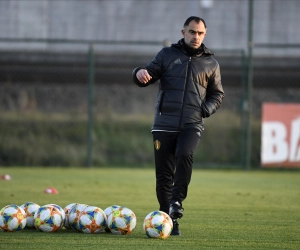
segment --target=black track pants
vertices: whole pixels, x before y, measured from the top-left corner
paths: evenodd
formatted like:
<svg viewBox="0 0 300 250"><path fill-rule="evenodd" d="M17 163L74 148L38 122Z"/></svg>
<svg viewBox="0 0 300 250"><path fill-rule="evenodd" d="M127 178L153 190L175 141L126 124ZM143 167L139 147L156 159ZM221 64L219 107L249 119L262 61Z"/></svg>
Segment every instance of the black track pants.
<svg viewBox="0 0 300 250"><path fill-rule="evenodd" d="M160 210L169 213L170 201L178 201L181 203L187 196L188 186L191 180L193 160L193 154L199 144L200 138L200 133L197 129L191 129L186 129L180 132L168 132L154 131L153 134L154 149L155 155L156 179L156 192L158 201L160 206Z"/></svg>

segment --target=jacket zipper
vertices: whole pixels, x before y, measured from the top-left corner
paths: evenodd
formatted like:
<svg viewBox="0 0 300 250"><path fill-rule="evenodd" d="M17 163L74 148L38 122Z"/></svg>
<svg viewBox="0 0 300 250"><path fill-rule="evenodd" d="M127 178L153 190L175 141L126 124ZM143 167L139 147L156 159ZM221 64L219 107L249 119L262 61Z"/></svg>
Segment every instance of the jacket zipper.
<svg viewBox="0 0 300 250"><path fill-rule="evenodd" d="M186 95L186 85L188 81L188 75L190 66L189 68L189 66L192 58L190 56L189 59L187 67L185 80L184 87L184 92L182 108L179 122L179 128L181 128L180 124L181 126L181 124L183 113L184 106Z"/></svg>
<svg viewBox="0 0 300 250"><path fill-rule="evenodd" d="M160 98L159 111L159 115L163 114L162 113L162 109L164 97L164 91L162 91Z"/></svg>

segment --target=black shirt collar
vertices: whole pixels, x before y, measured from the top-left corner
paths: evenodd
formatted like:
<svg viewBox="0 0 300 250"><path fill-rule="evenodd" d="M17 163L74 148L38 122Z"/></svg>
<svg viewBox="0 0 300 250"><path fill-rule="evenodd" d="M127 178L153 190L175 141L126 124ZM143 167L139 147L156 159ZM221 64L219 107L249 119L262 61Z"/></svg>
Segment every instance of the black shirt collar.
<svg viewBox="0 0 300 250"><path fill-rule="evenodd" d="M181 45L182 45L185 51L186 51L189 56L194 56L194 55L202 53L204 50L203 46L205 45L201 44L199 48L196 49L192 48L185 43L183 38L181 41Z"/></svg>

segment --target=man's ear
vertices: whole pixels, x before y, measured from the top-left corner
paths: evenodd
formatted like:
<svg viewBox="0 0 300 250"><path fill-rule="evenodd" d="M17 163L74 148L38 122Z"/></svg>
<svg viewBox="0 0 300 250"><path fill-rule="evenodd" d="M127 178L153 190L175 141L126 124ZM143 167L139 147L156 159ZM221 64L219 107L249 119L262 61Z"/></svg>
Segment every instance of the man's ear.
<svg viewBox="0 0 300 250"><path fill-rule="evenodd" d="M184 35L185 32L183 28L181 31L181 32L184 37Z"/></svg>

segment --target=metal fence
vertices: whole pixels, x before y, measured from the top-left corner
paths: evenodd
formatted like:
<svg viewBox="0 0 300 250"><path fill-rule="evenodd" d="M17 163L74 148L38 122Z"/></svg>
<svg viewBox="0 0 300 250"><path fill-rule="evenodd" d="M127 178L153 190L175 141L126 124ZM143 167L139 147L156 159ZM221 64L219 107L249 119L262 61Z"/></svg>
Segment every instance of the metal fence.
<svg viewBox="0 0 300 250"><path fill-rule="evenodd" d="M153 164L153 148L151 126L158 85L155 84L146 88L139 88L131 82L131 73L134 67L146 65L156 54L143 54L143 46L151 46L158 51L161 47L166 45L164 41L143 43L124 42L120 43L95 41L91 42L85 41L29 40L2 40L0 43L27 43L29 48L18 51L0 51L0 165L53 166L85 166L124 165L144 166ZM222 81L226 96L221 108L211 117L205 120L205 131L194 157L195 167L235 167L244 168L247 154L247 139L246 132L249 109L247 105L247 58L244 50L212 50L221 67ZM300 101L300 94L297 85L299 74L296 69L298 64L297 58L283 58L276 56L270 59L264 56L254 58L253 89L253 114L251 122L252 131L251 154L251 166L260 167L260 124L261 104L265 101ZM31 43L47 44L51 43L51 49L43 50L30 49ZM57 49L56 44L64 45L65 50Z"/></svg>
<svg viewBox="0 0 300 250"><path fill-rule="evenodd" d="M253 49L256 55L253 59L253 66L252 99L252 119L251 123L252 131L251 136L252 140L251 147L251 166L259 166L260 162L261 130L262 105L264 102L285 103L300 103L300 74L299 70L300 66L299 54L300 48L300 44L283 44L285 45L277 44L255 44Z"/></svg>

